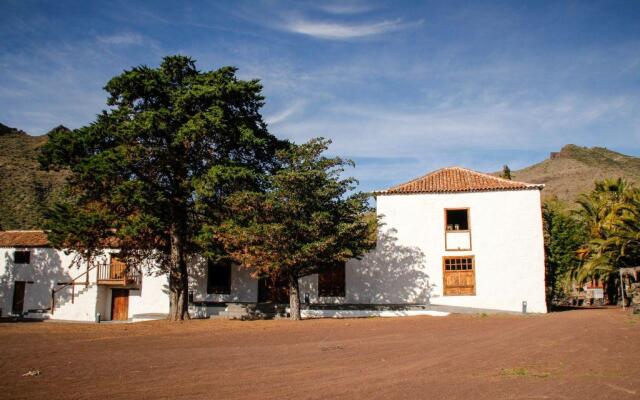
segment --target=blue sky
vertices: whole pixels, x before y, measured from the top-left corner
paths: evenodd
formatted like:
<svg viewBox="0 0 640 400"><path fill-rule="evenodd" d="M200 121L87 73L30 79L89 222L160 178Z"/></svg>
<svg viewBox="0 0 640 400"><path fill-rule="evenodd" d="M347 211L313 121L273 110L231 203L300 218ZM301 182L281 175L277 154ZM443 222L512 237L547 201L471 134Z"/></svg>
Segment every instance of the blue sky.
<svg viewBox="0 0 640 400"><path fill-rule="evenodd" d="M62 123L74 129L88 123L105 107L104 83L124 69L141 64L157 66L163 56L178 53L192 56L200 69L213 69L225 65L238 66L240 77L262 80L267 101L263 113L272 133L301 142L318 135L333 139L332 153L355 159L357 166L353 174L361 180L361 190L383 188L443 166L459 165L483 171L499 170L505 162L515 169L537 162L566 143L604 147L640 156L640 1L586 2L368 1L338 2L232 1L228 2L120 1L4 1L0 5L0 122L39 135Z"/></svg>

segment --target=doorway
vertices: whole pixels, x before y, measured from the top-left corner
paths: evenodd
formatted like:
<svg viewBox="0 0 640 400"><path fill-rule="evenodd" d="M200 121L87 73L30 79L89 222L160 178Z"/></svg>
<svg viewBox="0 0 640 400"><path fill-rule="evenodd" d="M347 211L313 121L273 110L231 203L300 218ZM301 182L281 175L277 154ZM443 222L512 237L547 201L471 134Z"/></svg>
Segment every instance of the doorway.
<svg viewBox="0 0 640 400"><path fill-rule="evenodd" d="M127 320L128 318L129 289L112 289L111 314L111 320Z"/></svg>
<svg viewBox="0 0 640 400"><path fill-rule="evenodd" d="M12 314L22 316L24 307L25 285L26 281L14 281L14 289L12 307Z"/></svg>

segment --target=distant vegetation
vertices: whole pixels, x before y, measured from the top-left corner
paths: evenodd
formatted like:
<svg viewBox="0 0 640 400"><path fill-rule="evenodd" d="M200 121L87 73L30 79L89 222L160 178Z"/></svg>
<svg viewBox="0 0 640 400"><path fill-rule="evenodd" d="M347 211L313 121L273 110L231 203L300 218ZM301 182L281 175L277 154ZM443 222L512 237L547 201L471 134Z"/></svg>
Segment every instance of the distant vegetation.
<svg viewBox="0 0 640 400"><path fill-rule="evenodd" d="M22 131L0 124L0 227L5 230L12 229L34 229L43 227L43 214L46 208L51 205L56 197L60 196L67 173L65 171L47 172L40 170L37 159L40 153L41 147L48 141L49 135L37 136L31 136ZM51 131L66 130L62 125Z"/></svg>

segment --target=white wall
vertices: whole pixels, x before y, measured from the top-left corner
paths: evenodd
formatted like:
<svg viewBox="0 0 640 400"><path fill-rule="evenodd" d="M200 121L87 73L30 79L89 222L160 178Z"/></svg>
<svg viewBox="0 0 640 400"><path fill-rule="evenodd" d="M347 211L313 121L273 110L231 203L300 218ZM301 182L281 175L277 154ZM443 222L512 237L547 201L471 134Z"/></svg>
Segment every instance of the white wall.
<svg viewBox="0 0 640 400"><path fill-rule="evenodd" d="M546 312L544 272L544 255L540 192L535 190L507 191L443 194L387 195L377 197L377 211L384 224L379 230L377 247L360 261L353 260L346 264L346 298L317 298L317 275L306 277L301 280L301 293L310 292L311 302L334 303L371 303L378 304L429 303L433 304L512 311L522 311L522 301L527 301L528 312ZM476 296L443 296L442 258L446 256L475 255ZM470 222L472 249L468 251L445 251L444 208L470 208Z"/></svg>
<svg viewBox="0 0 640 400"><path fill-rule="evenodd" d="M15 281L27 281L25 292L24 311L31 309L45 309L51 307L51 289L60 287L57 282L68 282L86 271L86 262L82 262L79 268L72 264L75 254L66 254L62 251L49 248L0 248L0 303L4 317L11 312ZM98 311L105 320L111 319L111 287L97 284L97 268L89 272L89 286L77 285L73 288L69 286L58 291L55 298L56 306L54 313L30 313L28 317L34 317L80 321L94 321ZM140 290L130 290L129 303L129 317L134 318L142 314L167 314L169 310L169 302L167 278L166 274L157 275L145 269ZM29 250L31 254L30 264L14 264L13 259L14 250ZM108 262L110 253L114 250L107 250L105 254L96 259L97 262ZM85 282L83 277L76 282ZM72 301L72 289L75 293Z"/></svg>
<svg viewBox="0 0 640 400"><path fill-rule="evenodd" d="M152 314L168 314L170 306L168 282L168 278L167 274L158 275L149 271L144 271L141 288L138 290L130 290L129 295L129 318L139 318L140 316Z"/></svg>
<svg viewBox="0 0 640 400"><path fill-rule="evenodd" d="M527 301L528 312L545 312L544 257L540 192L536 190L442 194L390 195L377 197L377 211L384 225L379 229L377 248L362 259L348 261L346 268L346 296L341 298L317 297L317 274L300 279L301 298L308 292L313 303L388 304L431 304L513 311L521 311L523 301ZM51 290L58 281L67 281L84 271L69 267L73 256L50 248L32 248L31 265L13 264L13 248L0 248L0 306L6 316L11 310L14 280L34 281L26 286L24 310L49 307ZM231 295L206 294L207 273L205 259L196 256L190 263L190 286L196 302L253 302L257 301L258 283L246 269L236 266L232 268ZM69 293L61 293L56 300L66 311L55 312L54 318L94 320L96 311L110 319L111 290L94 284L79 295L73 305L69 304ZM446 255L475 255L476 292L475 296L443 296L442 257ZM145 271L141 290L130 290L129 317L142 314L164 314L170 310L166 275L156 276ZM444 208L469 208L472 250L445 251Z"/></svg>
<svg viewBox="0 0 640 400"><path fill-rule="evenodd" d="M230 294L207 294L207 261L203 258L198 256L191 260L189 267L190 275L190 289L194 295L194 301L199 302L256 302L258 293L258 280L251 277L249 270L238 265L232 266L231 273L231 289Z"/></svg>
<svg viewBox="0 0 640 400"><path fill-rule="evenodd" d="M61 282L69 282L86 271L86 262L74 263L75 253L66 254L62 251L51 248L0 248L0 305L3 309L3 316L11 313L15 281L27 281L25 291L24 312L35 309L46 309L51 307L51 291L55 288L60 288L55 297L55 311L52 316L50 312L28 313L26 317L60 319L82 321L92 321L95 317L98 288L95 283L97 271L93 270L89 273L89 285L79 285L63 287L56 283ZM30 264L17 264L13 262L13 253L17 250L31 251ZM78 281L85 282L84 276Z"/></svg>

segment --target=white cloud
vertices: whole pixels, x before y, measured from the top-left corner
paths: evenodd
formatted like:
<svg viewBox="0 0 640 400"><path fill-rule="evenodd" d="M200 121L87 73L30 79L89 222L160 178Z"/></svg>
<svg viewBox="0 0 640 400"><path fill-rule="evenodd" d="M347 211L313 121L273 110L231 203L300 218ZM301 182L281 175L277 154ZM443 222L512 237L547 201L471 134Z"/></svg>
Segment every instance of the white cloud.
<svg viewBox="0 0 640 400"><path fill-rule="evenodd" d="M273 115L271 115L265 118L267 124L271 125L275 125L284 121L294 114L302 109L304 102L302 101L297 101L283 110Z"/></svg>
<svg viewBox="0 0 640 400"><path fill-rule="evenodd" d="M134 45L138 45L143 43L144 39L142 35L136 33L126 32L121 33L115 33L117 34L99 36L96 38L98 42L105 44L112 45L119 45L123 46Z"/></svg>
<svg viewBox="0 0 640 400"><path fill-rule="evenodd" d="M371 10L372 6L360 3L354 3L338 2L336 3L331 3L318 5L319 9L328 13L341 15L350 14L356 14L366 12Z"/></svg>
<svg viewBox="0 0 640 400"><path fill-rule="evenodd" d="M408 26L400 20L385 21L373 23L356 24L352 24L332 22L322 22L312 21L301 18L287 20L282 28L287 31L306 35L323 39L331 39L335 40L348 39L370 36L400 30Z"/></svg>
<svg viewBox="0 0 640 400"><path fill-rule="evenodd" d="M373 157L431 157L438 152L451 152L451 157L455 160L455 148L472 149L479 151L518 149L546 149L559 147L570 142L586 145L598 145L598 139L591 132L596 125L610 126L618 119L640 121L634 115L640 106L631 98L622 96L602 97L563 96L537 103L512 101L491 102L468 105L455 104L441 109L427 108L408 109L361 105L334 104L302 121L286 121L278 127L277 132L297 141L305 141L310 137L322 135L334 138L334 152L343 154ZM608 134L608 143L619 146L628 141L628 131L614 132Z"/></svg>

